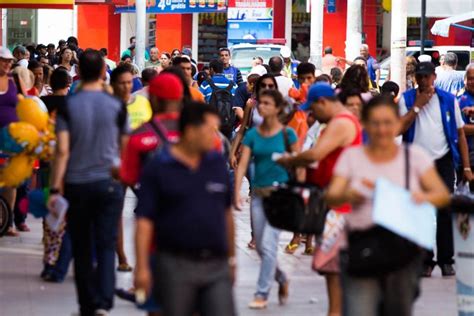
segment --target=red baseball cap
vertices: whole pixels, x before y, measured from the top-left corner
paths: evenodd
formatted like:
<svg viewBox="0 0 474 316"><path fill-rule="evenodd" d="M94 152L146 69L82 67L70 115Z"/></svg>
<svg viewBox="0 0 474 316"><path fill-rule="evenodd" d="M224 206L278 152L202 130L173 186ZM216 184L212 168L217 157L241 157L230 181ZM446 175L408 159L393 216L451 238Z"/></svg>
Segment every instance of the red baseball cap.
<svg viewBox="0 0 474 316"><path fill-rule="evenodd" d="M181 81L176 75L169 73L165 73L159 75L152 80L150 84L149 91L150 95L155 95L158 99L169 100L181 100L183 97L183 86Z"/></svg>

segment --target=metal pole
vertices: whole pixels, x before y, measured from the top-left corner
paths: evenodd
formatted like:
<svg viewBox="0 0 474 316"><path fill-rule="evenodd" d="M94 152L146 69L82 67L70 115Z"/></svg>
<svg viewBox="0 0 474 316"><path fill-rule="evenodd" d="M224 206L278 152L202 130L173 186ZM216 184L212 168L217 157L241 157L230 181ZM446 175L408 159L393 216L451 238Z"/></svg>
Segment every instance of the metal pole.
<svg viewBox="0 0 474 316"><path fill-rule="evenodd" d="M136 40L135 53L136 51L135 60L136 64L140 70L144 69L145 63L145 48L146 26L146 0L136 0Z"/></svg>
<svg viewBox="0 0 474 316"><path fill-rule="evenodd" d="M285 15L285 32L286 46L290 47L291 49L292 45L292 0L286 0Z"/></svg>
<svg viewBox="0 0 474 316"><path fill-rule="evenodd" d="M407 28L407 0L392 0L391 36L392 41L391 44L391 62L390 66L391 76L391 80L397 83L400 88L400 93L406 90L406 50Z"/></svg>
<svg viewBox="0 0 474 316"><path fill-rule="evenodd" d="M424 54L425 44L425 34L426 14L426 0L421 0L421 10L420 29L420 38L421 42L420 47L420 53L421 55Z"/></svg>
<svg viewBox="0 0 474 316"><path fill-rule="evenodd" d="M347 14L346 37L346 44L345 55L347 60L351 61L355 59L360 53L360 47L362 43L362 0L348 0L347 5Z"/></svg>
<svg viewBox="0 0 474 316"><path fill-rule="evenodd" d="M2 29L2 47L6 47L5 48L8 46L7 37L7 26L8 28L7 21L7 9L2 9L1 17L2 19L1 23Z"/></svg>
<svg viewBox="0 0 474 316"><path fill-rule="evenodd" d="M311 0L311 19L310 42L310 61L315 65L317 69L322 69L322 50L323 28L324 4L324 0Z"/></svg>

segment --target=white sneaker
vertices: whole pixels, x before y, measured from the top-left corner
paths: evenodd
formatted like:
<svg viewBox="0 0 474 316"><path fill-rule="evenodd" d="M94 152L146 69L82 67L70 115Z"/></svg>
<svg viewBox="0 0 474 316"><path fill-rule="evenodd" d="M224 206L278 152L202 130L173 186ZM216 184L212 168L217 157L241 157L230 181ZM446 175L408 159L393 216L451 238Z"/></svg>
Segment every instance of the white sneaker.
<svg viewBox="0 0 474 316"><path fill-rule="evenodd" d="M109 314L107 310L101 309L99 309L95 311L95 316L108 316Z"/></svg>

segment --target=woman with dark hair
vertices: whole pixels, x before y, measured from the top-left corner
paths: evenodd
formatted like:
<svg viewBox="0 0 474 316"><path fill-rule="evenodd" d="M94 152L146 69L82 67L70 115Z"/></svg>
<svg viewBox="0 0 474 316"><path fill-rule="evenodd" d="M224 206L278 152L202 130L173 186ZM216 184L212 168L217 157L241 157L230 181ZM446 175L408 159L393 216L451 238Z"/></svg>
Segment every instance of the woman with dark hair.
<svg viewBox="0 0 474 316"><path fill-rule="evenodd" d="M169 53L165 52L163 52L160 57L160 65L157 70L159 72L157 73L161 73L164 69L166 69L172 65L171 63L172 61L172 57Z"/></svg>
<svg viewBox="0 0 474 316"><path fill-rule="evenodd" d="M263 208L263 198L274 183L286 183L289 179L287 171L272 159L274 153L282 154L288 151L297 151L297 137L295 132L290 128L285 127L281 122L279 117L287 104L280 92L276 90L260 90L257 97L259 111L264 121L258 126L251 129L247 132L243 141L242 155L235 176L235 195L234 202L238 210L241 205L241 197L240 193L243 178L247 170L251 157L254 157L255 165L255 174L251 199L252 226L255 237L257 251L261 259L260 271L254 300L248 306L252 309L265 309L268 303L268 298L274 279L279 283L278 297L281 305L286 303L288 296L288 281L286 275L278 268L277 255L280 231L269 224L266 218ZM267 82L268 78L260 82ZM272 79L268 81L272 85Z"/></svg>
<svg viewBox="0 0 474 316"><path fill-rule="evenodd" d="M366 68L362 65L358 64L355 64L347 69L338 87L339 91L344 91L359 90L361 94L364 101L367 102L375 95L379 94L377 86L371 82Z"/></svg>
<svg viewBox="0 0 474 316"><path fill-rule="evenodd" d="M172 59L176 57L182 56L180 55L182 54L181 51L179 49L175 48L175 50L174 48L169 58Z"/></svg>
<svg viewBox="0 0 474 316"><path fill-rule="evenodd" d="M265 74L258 78L254 86L254 90L244 109L244 114L241 125L233 141L229 155L230 166L235 170L238 168L239 161L239 157L241 154L241 144L247 131L251 128L259 126L262 123L263 119L260 115L258 109L258 102L257 102L260 91L267 90L277 90L278 86L274 76L270 74ZM247 179L249 180L250 192L252 189L253 164L251 161L247 173ZM252 238L248 245L249 249L255 249L255 238L252 230L251 234Z"/></svg>
<svg viewBox="0 0 474 316"><path fill-rule="evenodd" d="M393 237L374 224L373 217L375 180L383 177L397 186L410 190L413 201L420 204L427 202L438 208L446 206L449 202L449 192L437 173L432 159L417 145L404 146L398 145L395 141L401 125L399 109L391 97L380 96L372 99L362 110L362 120L368 135L368 143L362 146L348 148L340 156L335 166L334 173L326 194L327 203L331 205L352 204L352 212L345 215L348 244L342 246L341 259L341 275L343 291L343 315L352 316L398 315L403 316L412 315L413 305L419 293L419 287L423 258L422 251L413 251L391 271L389 267L384 271L366 271L367 276L354 275L354 268L348 258L348 251L355 248L369 250L373 249L366 243L378 238L397 256L401 256L409 250L406 244L393 242Z"/></svg>
<svg viewBox="0 0 474 316"><path fill-rule="evenodd" d="M69 48L67 47L62 49L59 55L59 60L58 65L55 66L55 68L62 67L67 68L68 72L72 79L78 75L78 73L76 68L76 64L74 62L75 59L73 51Z"/></svg>

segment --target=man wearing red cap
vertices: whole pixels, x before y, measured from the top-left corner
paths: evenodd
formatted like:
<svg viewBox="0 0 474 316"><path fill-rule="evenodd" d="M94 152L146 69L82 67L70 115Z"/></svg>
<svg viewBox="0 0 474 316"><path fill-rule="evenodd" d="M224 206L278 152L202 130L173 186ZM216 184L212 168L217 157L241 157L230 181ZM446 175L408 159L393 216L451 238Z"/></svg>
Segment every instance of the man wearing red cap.
<svg viewBox="0 0 474 316"><path fill-rule="evenodd" d="M130 187L134 187L138 181L139 175L147 156L153 152L165 142L176 142L179 136L178 127L178 118L182 107L183 91L182 83L178 77L169 73L164 73L153 79L150 84L149 91L153 114L153 119L144 124L135 130L131 135L128 143L123 153L120 174L121 181Z"/></svg>

